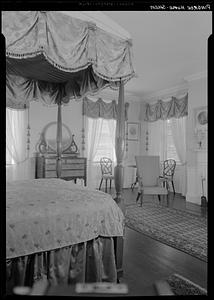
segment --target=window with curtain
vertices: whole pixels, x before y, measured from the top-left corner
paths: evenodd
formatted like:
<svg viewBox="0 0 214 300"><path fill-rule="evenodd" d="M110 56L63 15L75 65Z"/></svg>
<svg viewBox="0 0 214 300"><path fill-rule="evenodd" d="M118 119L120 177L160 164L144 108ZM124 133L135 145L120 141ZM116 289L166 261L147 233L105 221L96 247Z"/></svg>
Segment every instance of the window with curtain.
<svg viewBox="0 0 214 300"><path fill-rule="evenodd" d="M19 163L25 160L27 156L26 141L27 116L27 110L12 110L7 108L6 111L6 164L9 165L14 165Z"/></svg>
<svg viewBox="0 0 214 300"><path fill-rule="evenodd" d="M100 163L100 158L104 156L112 159L113 163L113 168L116 162L115 144L116 120L113 119L93 118L86 117L85 123L86 127L87 136L86 141L86 149L88 166L87 170L88 172L87 176L88 180L87 181L87 185L91 188L98 188L101 176Z"/></svg>
<svg viewBox="0 0 214 300"><path fill-rule="evenodd" d="M101 133L99 142L96 149L94 158L92 159L96 162L99 162L102 156L103 157L109 157L114 162L116 162L115 147L115 135L116 121L114 120L108 120L102 119L101 122L102 123L101 128ZM93 123L93 120L89 120L92 121Z"/></svg>
<svg viewBox="0 0 214 300"><path fill-rule="evenodd" d="M159 120L152 122L148 122L149 142L149 146L148 155L159 155L161 162L167 159L175 159L177 164L174 178L175 188L176 192L180 193L185 196L186 194L186 147L186 124L187 116L179 118L172 118L165 120Z"/></svg>
<svg viewBox="0 0 214 300"><path fill-rule="evenodd" d="M153 122L148 122L149 142L149 155L159 155L162 162L163 161L170 158L175 159L177 163L184 163L185 161L186 144L185 140L186 134L186 117L182 117L177 119L173 118L166 120L160 120Z"/></svg>
<svg viewBox="0 0 214 300"><path fill-rule="evenodd" d="M171 159L171 158L175 160L180 163L180 160L178 156L174 141L172 130L172 119L168 119L170 120L166 120L166 155L166 159Z"/></svg>
<svg viewBox="0 0 214 300"><path fill-rule="evenodd" d="M187 177L186 166L186 123L188 112L188 92L183 96L178 98L176 97L171 97L171 100L167 101L159 100L156 103L152 104L147 103L146 106L145 116L144 120L148 122L149 143L148 148L148 155L159 155L161 162L167 159L173 159L177 161L176 168L174 178L175 190L185 196L186 194Z"/></svg>
<svg viewBox="0 0 214 300"><path fill-rule="evenodd" d="M89 151L91 155L89 155L91 161L95 162L99 162L101 157L105 157L104 156L108 157L112 159L112 161L116 162L115 147L115 136L116 124L116 120L100 119L102 118L96 119L88 118L88 148L92 150L93 147L93 151Z"/></svg>

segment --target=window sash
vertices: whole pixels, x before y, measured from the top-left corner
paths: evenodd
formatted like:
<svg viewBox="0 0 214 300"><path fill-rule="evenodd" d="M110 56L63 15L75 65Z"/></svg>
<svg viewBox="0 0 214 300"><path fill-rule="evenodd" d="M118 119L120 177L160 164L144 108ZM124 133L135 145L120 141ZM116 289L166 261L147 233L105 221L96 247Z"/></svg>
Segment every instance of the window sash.
<svg viewBox="0 0 214 300"><path fill-rule="evenodd" d="M27 117L27 110L12 110L7 108L6 111L6 163L7 165L20 163L21 162L25 160L27 156L27 149L26 145L27 139L26 131L28 118Z"/></svg>
<svg viewBox="0 0 214 300"><path fill-rule="evenodd" d="M173 139L171 127L171 121L170 119L168 120L159 120L155 122L149 122L148 124L149 138L149 155L159 155L160 157L160 161L162 162L167 159L171 159L169 158L175 159L178 164L180 163L180 162Z"/></svg>
<svg viewBox="0 0 214 300"><path fill-rule="evenodd" d="M99 162L101 157L106 157L104 156L111 158L114 163L116 161L115 148L115 137L116 121L114 120L106 120L104 119L102 123L101 134L100 140L97 147L93 160L93 162ZM109 128L113 128L114 129L112 133ZM110 126L107 124L111 122Z"/></svg>

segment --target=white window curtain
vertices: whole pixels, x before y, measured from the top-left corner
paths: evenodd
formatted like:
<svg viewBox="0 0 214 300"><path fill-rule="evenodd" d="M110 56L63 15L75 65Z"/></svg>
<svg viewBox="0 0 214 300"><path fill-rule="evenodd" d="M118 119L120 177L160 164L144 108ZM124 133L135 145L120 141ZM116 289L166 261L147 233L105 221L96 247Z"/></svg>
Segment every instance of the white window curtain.
<svg viewBox="0 0 214 300"><path fill-rule="evenodd" d="M148 154L151 155L159 155L160 157L160 161L164 161L166 158L166 152L167 154L166 147L166 134L164 134L166 131L166 121L158 120L159 121L152 122L148 122L148 129L149 143Z"/></svg>
<svg viewBox="0 0 214 300"><path fill-rule="evenodd" d="M108 141L112 144L111 145L112 150L110 155L109 156L112 160L114 165L116 165L116 160L115 147L115 143L116 127L116 120L111 119L109 120L105 120L106 124L107 123L109 130L110 136L110 140Z"/></svg>
<svg viewBox="0 0 214 300"><path fill-rule="evenodd" d="M160 120L153 122L148 122L149 144L149 148L148 155L159 155L161 162L167 159L171 158L175 159L177 163L175 172L174 179L175 188L176 192L181 193L184 197L186 194L186 183L187 179L186 170L186 117L182 117L180 118L171 118L170 121L166 120ZM168 132L169 127L171 129L172 135L173 145L171 143ZM176 152L174 156L170 156L170 153L174 153L169 148L175 147Z"/></svg>
<svg viewBox="0 0 214 300"><path fill-rule="evenodd" d="M171 120L171 124L172 134L177 153L180 161L180 166L178 166L180 173L176 172L175 179L177 176L177 180L180 184L180 193L185 196L187 191L187 177L186 156L186 121L187 117L183 117L181 118L177 118L179 119L173 118Z"/></svg>
<svg viewBox="0 0 214 300"><path fill-rule="evenodd" d="M97 119L85 117L85 127L87 135L86 138L86 143L87 165L87 186L94 189L98 188L100 183L101 175L101 171L100 167L98 151L102 143L108 143L110 150L106 149L106 151L102 152L104 156L110 157L113 161L113 168L116 161L114 147L115 149L115 139L116 121L112 119L105 119L99 118ZM109 137L107 141L103 138L102 130L104 122L108 125L109 131Z"/></svg>
<svg viewBox="0 0 214 300"><path fill-rule="evenodd" d="M171 126L174 144L175 145L178 156L181 163L184 164L186 163L186 117L181 117L183 118L177 118L179 119L173 118L171 120Z"/></svg>
<svg viewBox="0 0 214 300"><path fill-rule="evenodd" d="M26 159L27 155L26 140L27 118L27 110L12 110L7 108L6 111L6 163L9 164L16 164L20 163Z"/></svg>
<svg viewBox="0 0 214 300"><path fill-rule="evenodd" d="M28 159L27 144L27 131L28 117L28 113L27 109L23 110L13 110L6 107L6 180L9 181L15 180L28 179L30 176L32 165L32 161Z"/></svg>

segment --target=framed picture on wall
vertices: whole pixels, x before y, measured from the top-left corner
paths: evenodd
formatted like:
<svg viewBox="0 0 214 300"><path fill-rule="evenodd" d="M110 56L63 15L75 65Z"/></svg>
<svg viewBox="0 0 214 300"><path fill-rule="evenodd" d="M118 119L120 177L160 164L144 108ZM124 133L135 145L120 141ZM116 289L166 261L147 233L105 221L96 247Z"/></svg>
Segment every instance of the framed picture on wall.
<svg viewBox="0 0 214 300"><path fill-rule="evenodd" d="M195 109L195 128L198 129L206 129L208 123L208 119L207 106L202 106Z"/></svg>
<svg viewBox="0 0 214 300"><path fill-rule="evenodd" d="M208 121L207 106L203 106L199 107L194 110L195 116L195 133L196 149L198 150L202 150L207 148L207 129Z"/></svg>
<svg viewBox="0 0 214 300"><path fill-rule="evenodd" d="M130 141L137 141L139 140L140 128L140 124L136 122L127 122L127 139Z"/></svg>

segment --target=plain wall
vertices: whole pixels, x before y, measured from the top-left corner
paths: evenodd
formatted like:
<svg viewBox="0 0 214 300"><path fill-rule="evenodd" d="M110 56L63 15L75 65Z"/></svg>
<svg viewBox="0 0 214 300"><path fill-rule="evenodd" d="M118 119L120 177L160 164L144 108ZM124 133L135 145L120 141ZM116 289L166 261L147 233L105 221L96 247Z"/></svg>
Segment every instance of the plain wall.
<svg viewBox="0 0 214 300"><path fill-rule="evenodd" d="M186 141L187 139L187 195L186 197L187 201L199 204L201 204L202 186L201 180L201 176L204 176L206 179L204 183L204 192L207 197L207 150L196 151L195 137L195 109L196 109L202 106L207 106L207 77L197 78L189 80L188 105L187 134Z"/></svg>
<svg viewBox="0 0 214 300"><path fill-rule="evenodd" d="M126 140L127 147L126 148L124 163L124 183L123 187L126 188L130 188L131 184L135 182L136 176L136 168L132 167L132 165L135 165L135 156L143 153L143 151L145 144L145 128L142 123L140 118L141 116L142 109L142 105L139 98L129 96L127 101L125 102L129 102L128 119L126 123L126 133L127 131L127 125L129 122L134 123L138 123L139 125L139 136L138 140L134 141L130 140Z"/></svg>

